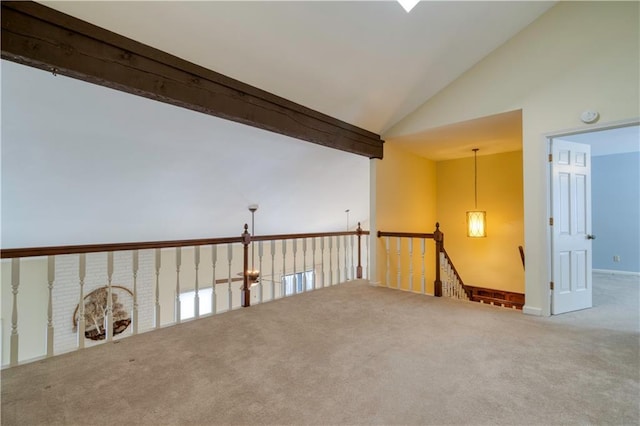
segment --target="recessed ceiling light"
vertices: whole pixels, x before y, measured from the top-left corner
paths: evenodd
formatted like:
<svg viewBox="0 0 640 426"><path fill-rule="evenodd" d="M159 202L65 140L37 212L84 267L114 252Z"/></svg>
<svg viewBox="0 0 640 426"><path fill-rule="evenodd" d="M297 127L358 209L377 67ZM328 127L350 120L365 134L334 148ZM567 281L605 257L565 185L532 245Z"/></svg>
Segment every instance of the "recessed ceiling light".
<svg viewBox="0 0 640 426"><path fill-rule="evenodd" d="M408 14L413 8L413 7L421 0L397 0L402 6L406 11Z"/></svg>

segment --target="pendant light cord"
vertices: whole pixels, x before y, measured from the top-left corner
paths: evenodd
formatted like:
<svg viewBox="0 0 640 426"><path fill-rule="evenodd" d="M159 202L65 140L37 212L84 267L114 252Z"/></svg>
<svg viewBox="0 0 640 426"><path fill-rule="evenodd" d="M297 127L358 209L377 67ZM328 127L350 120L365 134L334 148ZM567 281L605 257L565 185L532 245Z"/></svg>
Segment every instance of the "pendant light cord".
<svg viewBox="0 0 640 426"><path fill-rule="evenodd" d="M474 153L474 186L475 204L475 208L477 211L477 154L478 148L474 148L476 149L473 149Z"/></svg>

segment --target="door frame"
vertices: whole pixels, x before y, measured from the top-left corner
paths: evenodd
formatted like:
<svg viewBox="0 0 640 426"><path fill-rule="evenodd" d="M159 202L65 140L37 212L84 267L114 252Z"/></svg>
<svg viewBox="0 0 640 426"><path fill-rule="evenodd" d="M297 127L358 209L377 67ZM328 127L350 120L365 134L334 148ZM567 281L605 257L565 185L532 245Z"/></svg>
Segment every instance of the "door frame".
<svg viewBox="0 0 640 426"><path fill-rule="evenodd" d="M543 304L543 316L551 316L551 292L549 283L553 280L552 260L553 252L553 246L552 229L548 222L550 217L552 217L552 187L551 164L548 160L548 155L551 154L551 140L555 139L578 134L588 133L638 125L640 125L640 117L631 119L609 122L595 124L588 127L582 127L550 132L542 135L545 145L545 155L543 159L545 166L546 194L545 198L546 208L546 216L544 220L546 224L546 248L547 278L546 282L541 285L542 299L547 301Z"/></svg>

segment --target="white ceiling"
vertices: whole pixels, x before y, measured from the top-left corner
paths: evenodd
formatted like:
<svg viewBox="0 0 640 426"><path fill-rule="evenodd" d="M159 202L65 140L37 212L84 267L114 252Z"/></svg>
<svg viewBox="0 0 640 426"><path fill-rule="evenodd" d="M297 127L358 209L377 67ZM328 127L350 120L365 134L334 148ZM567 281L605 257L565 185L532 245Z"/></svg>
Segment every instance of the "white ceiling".
<svg viewBox="0 0 640 426"><path fill-rule="evenodd" d="M2 247L7 247L196 238L239 234L241 224L250 220L247 205L258 202L256 233L304 232L342 230L346 223L345 209L350 209L351 225L369 218L369 165L367 159L223 120L3 61L2 69ZM551 7L554 2L421 2L408 15L396 1L353 2L178 2L105 2L42 2L64 12L379 134L393 125ZM467 149L447 155L468 156Z"/></svg>
<svg viewBox="0 0 640 426"><path fill-rule="evenodd" d="M478 155L489 155L507 152L518 151L522 149L522 117L521 110L509 112L439 127L433 128L417 134L389 140L385 143L395 145L434 161L439 161L474 156L472 149L479 149Z"/></svg>
<svg viewBox="0 0 640 426"><path fill-rule="evenodd" d="M288 99L379 134L392 126L538 17L556 2L534 1L422 1L408 14L395 0L385 1L164 1L41 2L48 6Z"/></svg>

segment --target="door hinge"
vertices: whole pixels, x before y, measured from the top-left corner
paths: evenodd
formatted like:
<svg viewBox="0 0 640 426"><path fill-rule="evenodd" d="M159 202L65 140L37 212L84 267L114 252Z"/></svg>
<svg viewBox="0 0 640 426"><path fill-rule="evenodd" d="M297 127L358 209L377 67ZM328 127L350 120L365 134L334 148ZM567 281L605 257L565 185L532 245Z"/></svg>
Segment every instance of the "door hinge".
<svg viewBox="0 0 640 426"><path fill-rule="evenodd" d="M550 162L554 161L552 159L552 154L548 154L548 162L552 163Z"/></svg>
<svg viewBox="0 0 640 426"><path fill-rule="evenodd" d="M554 225L554 222L552 217L550 217L549 220L549 225L552 226Z"/></svg>
<svg viewBox="0 0 640 426"><path fill-rule="evenodd" d="M550 289L553 290L554 290L554 283L552 280L550 283Z"/></svg>

